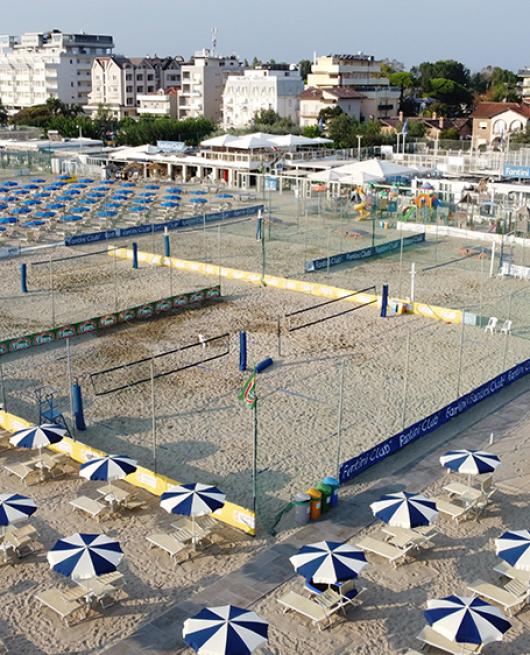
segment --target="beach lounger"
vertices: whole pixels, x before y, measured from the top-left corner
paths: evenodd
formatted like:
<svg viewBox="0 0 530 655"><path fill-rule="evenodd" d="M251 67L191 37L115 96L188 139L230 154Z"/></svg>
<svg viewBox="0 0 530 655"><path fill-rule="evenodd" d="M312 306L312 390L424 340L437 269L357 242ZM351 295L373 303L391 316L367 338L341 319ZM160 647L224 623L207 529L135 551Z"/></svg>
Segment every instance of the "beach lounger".
<svg viewBox="0 0 530 655"><path fill-rule="evenodd" d="M86 615L86 607L80 600L67 600L59 590L55 589L50 589L35 596L36 600L49 609L58 614L67 626L71 625L70 620L77 616L84 619Z"/></svg>
<svg viewBox="0 0 530 655"><path fill-rule="evenodd" d="M17 477L27 485L29 486L36 483L40 482L40 472L22 463L14 464L4 465L4 468L8 473Z"/></svg>
<svg viewBox="0 0 530 655"><path fill-rule="evenodd" d="M374 554L385 559L396 567L399 563L404 563L411 548L409 547L402 549L396 547L384 541L379 540L369 536L366 536L355 544L356 546L361 549Z"/></svg>
<svg viewBox="0 0 530 655"><path fill-rule="evenodd" d="M292 591L290 591L279 599L278 597L278 601L284 608L284 613L290 610L298 613L307 618L321 630L323 625L327 622L326 628L330 625L332 615L340 609L338 606L331 609L327 609L314 601Z"/></svg>
<svg viewBox="0 0 530 655"><path fill-rule="evenodd" d="M425 644L436 648L452 655L469 655L481 652L481 645L457 643L446 638L429 626L425 626L417 637L417 639Z"/></svg>
<svg viewBox="0 0 530 655"><path fill-rule="evenodd" d="M530 587L530 571L525 571L517 569L513 567L506 562L502 561L493 568L494 571L504 577L517 580L528 587Z"/></svg>
<svg viewBox="0 0 530 655"><path fill-rule="evenodd" d="M99 521L104 518L109 516L110 512L110 508L96 500L90 498L86 496L81 496L69 502L73 507L88 514Z"/></svg>
<svg viewBox="0 0 530 655"><path fill-rule="evenodd" d="M439 533L434 529L429 533L422 534L411 529L397 527L385 525L382 530L389 538L392 544L399 548L410 546L417 549L424 547L429 547L433 545L432 539Z"/></svg>
<svg viewBox="0 0 530 655"><path fill-rule="evenodd" d="M483 494L471 507L471 512L476 520L479 521L483 513L487 509L491 502L491 497L496 493L496 489L494 486L487 494Z"/></svg>
<svg viewBox="0 0 530 655"><path fill-rule="evenodd" d="M477 580L467 587L473 594L500 606L510 615L514 615L523 608L530 598L530 588L517 580L512 580L503 587L499 587L492 584Z"/></svg>
<svg viewBox="0 0 530 655"><path fill-rule="evenodd" d="M436 503L436 507L439 513L449 516L454 521L458 522L468 516L473 506L473 504L466 506L462 506L451 502L446 499L438 497L432 497L431 499Z"/></svg>
<svg viewBox="0 0 530 655"><path fill-rule="evenodd" d="M18 558L25 557L33 553L37 548L37 544L30 535L18 534L15 532L8 532L4 538L2 545L2 547L8 555L10 551Z"/></svg>
<svg viewBox="0 0 530 655"><path fill-rule="evenodd" d="M179 553L186 548L185 544L177 540L177 538L171 535L162 533L155 534L147 535L146 540L153 546L159 547L166 552L172 557L174 557Z"/></svg>

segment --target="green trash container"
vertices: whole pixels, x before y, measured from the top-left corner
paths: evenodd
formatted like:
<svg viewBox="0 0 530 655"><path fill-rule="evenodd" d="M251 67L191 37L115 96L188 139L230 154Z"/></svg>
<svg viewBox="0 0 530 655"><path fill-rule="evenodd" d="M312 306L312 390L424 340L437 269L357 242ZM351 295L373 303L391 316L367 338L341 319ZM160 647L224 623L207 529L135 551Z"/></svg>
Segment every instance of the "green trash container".
<svg viewBox="0 0 530 655"><path fill-rule="evenodd" d="M316 489L321 492L322 496L322 514L326 513L330 510L331 506L331 499L333 492L332 487L328 485L323 482L316 485Z"/></svg>

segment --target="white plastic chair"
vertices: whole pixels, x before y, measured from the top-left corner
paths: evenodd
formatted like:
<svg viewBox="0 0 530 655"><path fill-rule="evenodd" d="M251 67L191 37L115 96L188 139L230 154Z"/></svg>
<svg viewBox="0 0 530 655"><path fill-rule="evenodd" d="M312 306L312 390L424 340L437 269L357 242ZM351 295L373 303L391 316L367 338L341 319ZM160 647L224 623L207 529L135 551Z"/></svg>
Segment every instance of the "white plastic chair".
<svg viewBox="0 0 530 655"><path fill-rule="evenodd" d="M512 325L512 321L510 320L506 320L503 325L500 331L501 334L505 334L506 335L511 334Z"/></svg>
<svg viewBox="0 0 530 655"><path fill-rule="evenodd" d="M496 317L490 317L487 325L485 328L485 332L489 332L488 331L492 334L496 332L498 322L498 318Z"/></svg>

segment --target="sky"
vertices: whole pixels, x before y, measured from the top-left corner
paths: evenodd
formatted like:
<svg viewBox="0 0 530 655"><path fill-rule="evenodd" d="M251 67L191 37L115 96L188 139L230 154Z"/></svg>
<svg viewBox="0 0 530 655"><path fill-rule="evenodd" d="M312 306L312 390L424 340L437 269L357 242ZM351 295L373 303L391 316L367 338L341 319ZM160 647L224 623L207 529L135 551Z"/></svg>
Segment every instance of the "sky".
<svg viewBox="0 0 530 655"><path fill-rule="evenodd" d="M218 28L218 51L223 54L234 54L250 60L254 57L292 62L318 54L363 52L404 62L407 67L423 61L452 58L461 61L475 71L489 64L516 70L530 63L530 54L527 50L530 15L530 0L506 0L494 4L484 0L331 0L163 0L22 0L3 13L0 29L1 34L18 34L28 31L43 31L56 28L64 31L109 34L114 36L117 53L133 56L180 54L187 58L195 51L211 45L211 28Z"/></svg>

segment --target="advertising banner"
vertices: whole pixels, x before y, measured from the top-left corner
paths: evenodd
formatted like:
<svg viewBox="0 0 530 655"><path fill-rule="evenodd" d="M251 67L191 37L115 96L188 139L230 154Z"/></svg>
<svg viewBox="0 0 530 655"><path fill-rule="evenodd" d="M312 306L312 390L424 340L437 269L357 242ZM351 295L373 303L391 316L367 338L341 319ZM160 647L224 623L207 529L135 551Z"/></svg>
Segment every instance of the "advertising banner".
<svg viewBox="0 0 530 655"><path fill-rule="evenodd" d="M370 449L343 463L340 467L340 480L341 484L349 481L370 467L382 461L408 445L439 428L446 423L467 411L482 401L499 392L514 382L530 374L530 358L485 383L437 411Z"/></svg>
<svg viewBox="0 0 530 655"><path fill-rule="evenodd" d="M305 263L305 272L312 272L330 267L336 266L344 263L358 261L369 258L400 250L402 240L404 248L425 241L425 233L404 237L403 240L399 239L390 241L358 250L352 251L310 261Z"/></svg>
<svg viewBox="0 0 530 655"><path fill-rule="evenodd" d="M221 297L221 286L215 286L166 298L116 312L40 332L11 339L0 341L0 356L71 337L87 334L109 328L121 323L143 320L150 317L188 306L200 304L206 301Z"/></svg>

